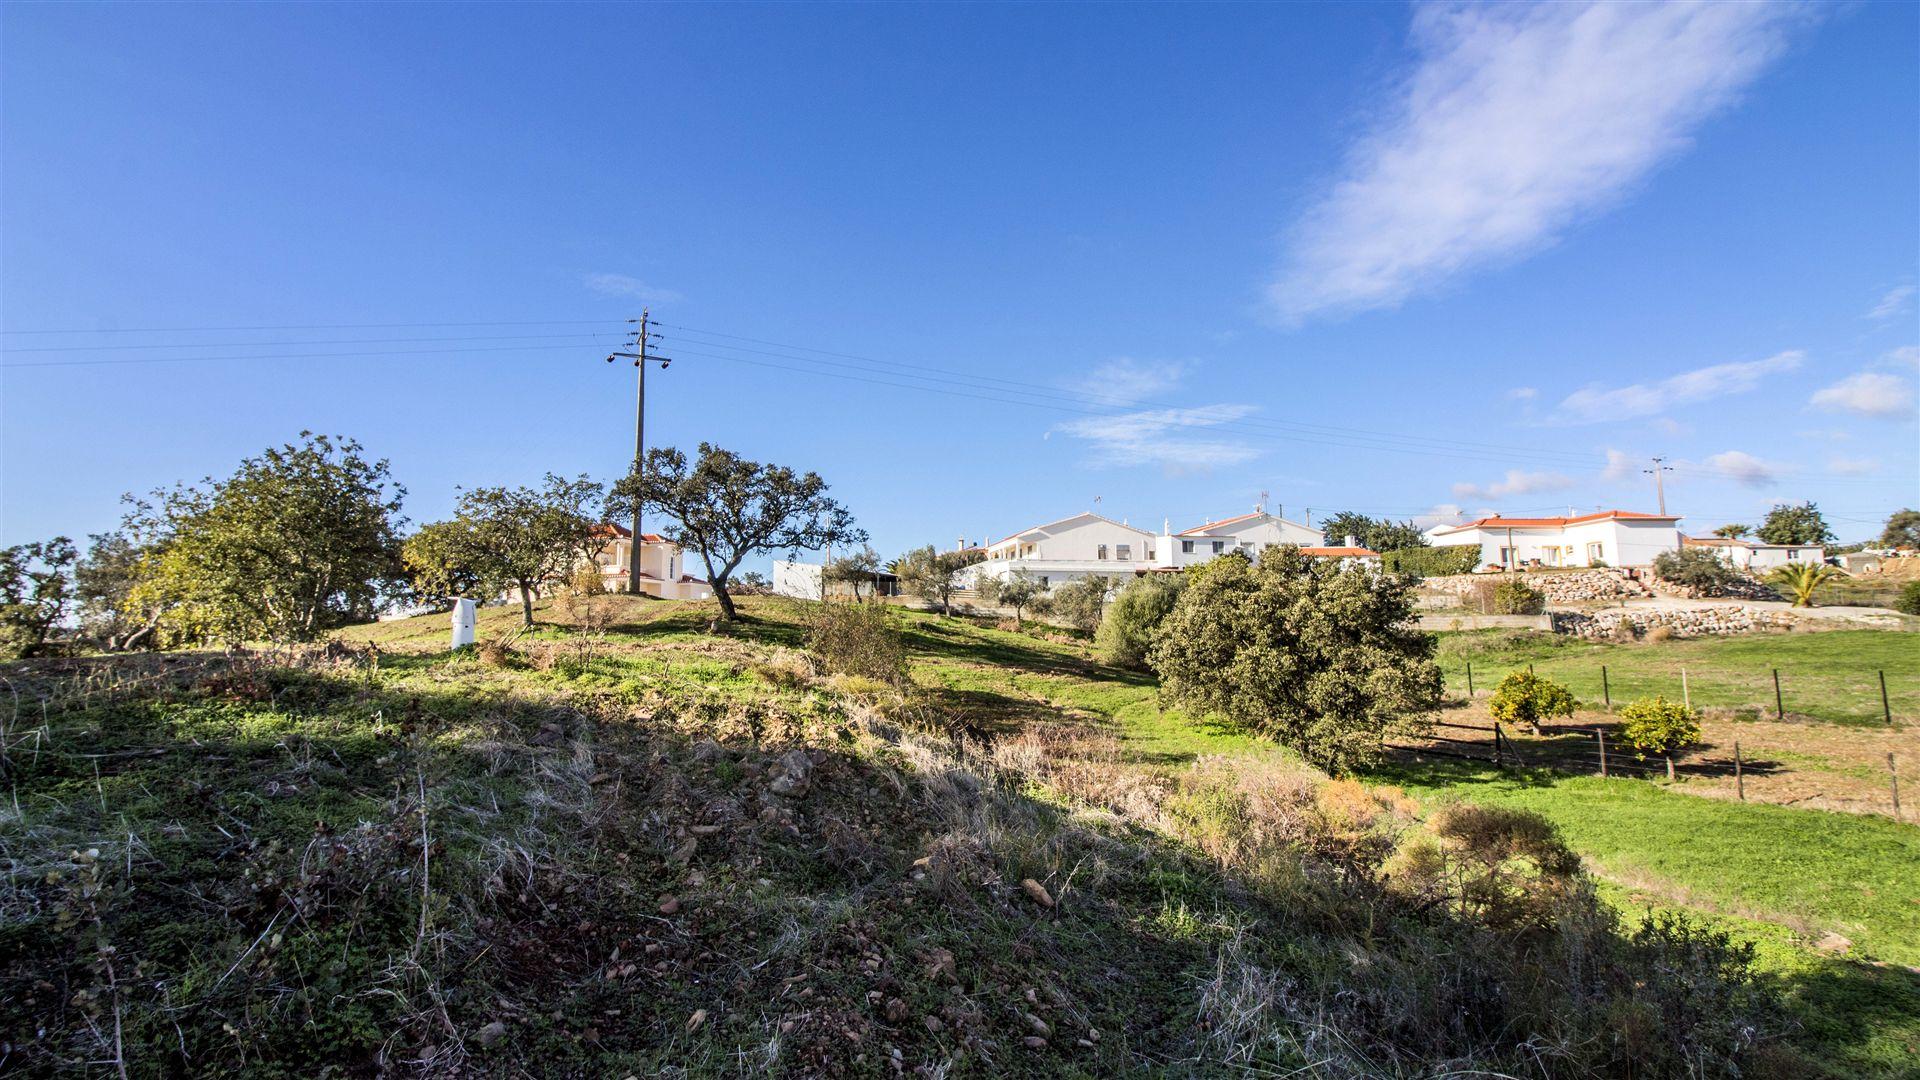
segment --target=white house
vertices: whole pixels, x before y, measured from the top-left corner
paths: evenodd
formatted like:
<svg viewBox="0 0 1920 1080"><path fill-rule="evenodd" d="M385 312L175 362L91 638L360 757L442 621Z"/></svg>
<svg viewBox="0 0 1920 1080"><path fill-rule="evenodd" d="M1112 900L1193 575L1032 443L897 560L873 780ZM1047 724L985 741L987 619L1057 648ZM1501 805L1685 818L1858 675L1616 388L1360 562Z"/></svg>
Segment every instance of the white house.
<svg viewBox="0 0 1920 1080"><path fill-rule="evenodd" d="M1481 548L1480 565L1513 569L1533 565L1554 567L1607 565L1617 567L1647 566L1660 553L1679 549L1678 516L1609 510L1583 515L1560 517L1487 517L1457 525L1439 525L1424 533L1434 546L1477 544Z"/></svg>
<svg viewBox="0 0 1920 1080"><path fill-rule="evenodd" d="M640 586L642 592L666 599L706 599L712 596L711 588L703 578L688 573L685 554L679 546L656 533L642 535ZM599 525L600 533L608 538L608 542L594 557L594 563L601 573L603 583L608 592L626 592L633 533L618 524Z"/></svg>
<svg viewBox="0 0 1920 1080"><path fill-rule="evenodd" d="M1724 561L1735 567L1760 576L1778 567L1802 564L1819 564L1825 561L1824 547L1817 545L1785 545L1758 543L1737 539L1718 537L1695 538L1682 537L1683 545L1711 550Z"/></svg>
<svg viewBox="0 0 1920 1080"><path fill-rule="evenodd" d="M1294 544L1317 549L1325 540L1321 532L1261 511L1207 523L1175 534L1166 522L1158 533L1088 512L1024 529L985 546L985 560L968 569L969 585L987 576L1005 579L1022 570L1049 589L1090 576L1107 577L1117 586L1142 573L1173 570L1204 562L1230 550L1240 550L1255 558L1269 544Z"/></svg>

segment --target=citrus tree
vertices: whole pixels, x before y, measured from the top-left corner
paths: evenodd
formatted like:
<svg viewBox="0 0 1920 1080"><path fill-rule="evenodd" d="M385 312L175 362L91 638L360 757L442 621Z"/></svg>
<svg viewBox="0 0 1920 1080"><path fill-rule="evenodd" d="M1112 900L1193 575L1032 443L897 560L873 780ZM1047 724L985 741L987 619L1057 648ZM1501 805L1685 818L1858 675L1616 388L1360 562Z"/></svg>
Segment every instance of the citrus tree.
<svg viewBox="0 0 1920 1080"><path fill-rule="evenodd" d="M1622 738L1643 757L1647 754L1657 754L1665 758L1671 777L1673 752L1699 743L1701 736L1699 713L1682 703L1670 702L1661 697L1637 700L1621 709Z"/></svg>
<svg viewBox="0 0 1920 1080"><path fill-rule="evenodd" d="M1550 717L1570 717L1578 703L1566 687L1528 671L1517 671L1508 675L1498 686L1488 708L1496 721L1512 724L1526 724L1535 735L1540 733L1540 721Z"/></svg>

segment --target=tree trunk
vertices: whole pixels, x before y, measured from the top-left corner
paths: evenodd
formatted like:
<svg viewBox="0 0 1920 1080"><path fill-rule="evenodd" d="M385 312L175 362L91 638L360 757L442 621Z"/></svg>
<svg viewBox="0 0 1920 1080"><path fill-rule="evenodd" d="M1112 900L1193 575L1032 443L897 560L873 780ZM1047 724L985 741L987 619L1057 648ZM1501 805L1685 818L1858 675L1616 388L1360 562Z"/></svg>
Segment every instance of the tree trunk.
<svg viewBox="0 0 1920 1080"><path fill-rule="evenodd" d="M530 583L522 582L520 586L523 610L523 626L530 630L534 625L534 619L532 599L532 587Z"/></svg>
<svg viewBox="0 0 1920 1080"><path fill-rule="evenodd" d="M722 610L724 620L730 622L736 620L737 612L733 599L723 582L710 582L713 588L715 597L719 603Z"/></svg>

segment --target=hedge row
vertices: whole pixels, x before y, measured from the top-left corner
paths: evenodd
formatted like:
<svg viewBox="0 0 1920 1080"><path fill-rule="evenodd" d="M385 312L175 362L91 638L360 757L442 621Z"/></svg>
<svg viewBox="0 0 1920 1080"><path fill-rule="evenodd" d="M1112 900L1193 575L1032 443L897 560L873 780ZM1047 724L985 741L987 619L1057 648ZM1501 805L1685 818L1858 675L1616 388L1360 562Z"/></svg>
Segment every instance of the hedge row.
<svg viewBox="0 0 1920 1080"><path fill-rule="evenodd" d="M1479 566L1481 550L1478 544L1407 548L1382 553L1382 566L1389 571L1414 573L1423 577L1470 573Z"/></svg>

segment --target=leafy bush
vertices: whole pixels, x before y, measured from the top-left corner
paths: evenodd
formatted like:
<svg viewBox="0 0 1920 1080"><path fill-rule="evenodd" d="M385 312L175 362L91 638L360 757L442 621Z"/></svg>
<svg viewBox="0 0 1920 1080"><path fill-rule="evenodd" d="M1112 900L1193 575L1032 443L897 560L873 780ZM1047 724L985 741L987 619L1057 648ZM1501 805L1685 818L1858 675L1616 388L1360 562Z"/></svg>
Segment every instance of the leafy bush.
<svg viewBox="0 0 1920 1080"><path fill-rule="evenodd" d="M1067 624L1088 634L1096 633L1101 623L1111 589L1111 583L1103 576L1091 575L1052 590L1053 614Z"/></svg>
<svg viewBox="0 0 1920 1080"><path fill-rule="evenodd" d="M1578 703L1566 687L1528 671L1517 671L1508 675L1499 685L1490 703L1490 711L1495 720L1512 724L1525 724L1538 734L1540 721L1553 716L1570 717Z"/></svg>
<svg viewBox="0 0 1920 1080"><path fill-rule="evenodd" d="M1556 928L1568 902L1583 885L1582 863L1547 819L1534 811L1463 803L1441 809L1430 822L1432 839L1417 836L1400 849L1390 881L1418 901L1444 904L1457 913L1502 933L1526 930L1545 932Z"/></svg>
<svg viewBox="0 0 1920 1080"><path fill-rule="evenodd" d="M814 613L806 648L825 671L836 674L858 676L898 686L908 681L905 643L894 626L888 609L880 603L822 603Z"/></svg>
<svg viewBox="0 0 1920 1080"><path fill-rule="evenodd" d="M1107 608L1095 637L1096 650L1104 663L1134 669L1144 669L1147 665L1147 655L1159 628L1178 600L1183 579L1179 576L1149 575L1132 581Z"/></svg>
<svg viewBox="0 0 1920 1080"><path fill-rule="evenodd" d="M1257 567L1244 558L1214 558L1186 586L1148 655L1170 700L1199 714L1211 713L1295 749L1312 764L1341 772L1378 758L1387 735L1423 730L1443 691L1440 670L1433 660L1434 638L1413 628L1412 579L1351 569L1311 559L1290 548L1269 549Z"/></svg>
<svg viewBox="0 0 1920 1080"><path fill-rule="evenodd" d="M1642 753L1654 753L1666 756L1679 749L1696 744L1701 738L1700 716L1698 712L1681 703L1670 702L1661 697L1637 700L1622 708L1620 715L1624 721L1622 735L1626 743Z"/></svg>
<svg viewBox="0 0 1920 1080"><path fill-rule="evenodd" d="M1434 547L1412 547L1383 552L1382 565L1387 571L1409 573L1424 577L1470 573L1480 565L1481 549L1478 545L1447 545Z"/></svg>
<svg viewBox="0 0 1920 1080"><path fill-rule="evenodd" d="M1545 606L1545 597L1543 593L1533 588L1517 577L1509 577L1498 582L1493 589L1492 602L1494 613L1509 615L1530 615L1543 613Z"/></svg>
<svg viewBox="0 0 1920 1080"><path fill-rule="evenodd" d="M1903 585L1894 604L1895 609L1903 613L1911 615L1920 615L1920 581L1909 581Z"/></svg>
<svg viewBox="0 0 1920 1080"><path fill-rule="evenodd" d="M1739 576L1735 569L1716 555L1713 549L1700 547L1683 547L1677 550L1660 553L1653 562L1654 571L1660 580L1714 594L1735 581Z"/></svg>

